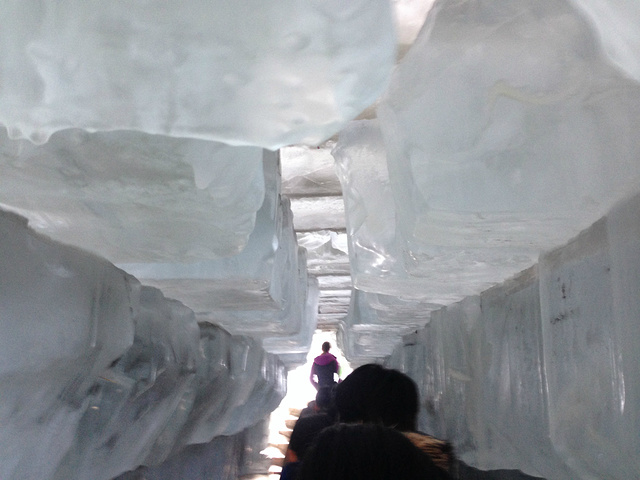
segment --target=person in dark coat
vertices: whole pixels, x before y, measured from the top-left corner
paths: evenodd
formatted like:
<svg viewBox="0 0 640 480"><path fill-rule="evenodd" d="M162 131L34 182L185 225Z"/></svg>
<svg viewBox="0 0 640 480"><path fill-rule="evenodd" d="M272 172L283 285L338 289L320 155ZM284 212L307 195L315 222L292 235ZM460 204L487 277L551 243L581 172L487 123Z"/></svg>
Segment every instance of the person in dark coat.
<svg viewBox="0 0 640 480"><path fill-rule="evenodd" d="M336 357L329 352L331 345L328 341L322 344L322 349L323 353L315 358L311 369L310 380L313 386L318 390L323 387L333 387L337 384L334 375L340 375L340 367Z"/></svg>
<svg viewBox="0 0 640 480"><path fill-rule="evenodd" d="M335 396L335 404L339 414L340 422L351 423L378 424L393 428L403 433L412 443L429 456L437 466L448 472L452 472L456 459L450 442L416 431L419 402L419 395L417 386L411 378L398 370L386 368L377 364L367 364L357 368L337 386Z"/></svg>
<svg viewBox="0 0 640 480"><path fill-rule="evenodd" d="M285 463L279 480L296 480L301 463L305 457L306 452L319 434L326 428L334 424L334 419L330 416L324 413L319 413L300 418L297 421L293 429L287 451L285 455Z"/></svg>
<svg viewBox="0 0 640 480"><path fill-rule="evenodd" d="M436 466L429 456L425 455L405 436L397 430L377 424L338 424L322 430L306 453L298 472L297 480L452 480L447 472Z"/></svg>

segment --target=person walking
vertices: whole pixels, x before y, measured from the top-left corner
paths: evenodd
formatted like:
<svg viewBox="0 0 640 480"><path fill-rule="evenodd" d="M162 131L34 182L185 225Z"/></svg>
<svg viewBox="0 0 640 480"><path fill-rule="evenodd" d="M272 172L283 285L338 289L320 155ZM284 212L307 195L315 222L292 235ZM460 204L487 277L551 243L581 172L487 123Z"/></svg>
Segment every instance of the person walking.
<svg viewBox="0 0 640 480"><path fill-rule="evenodd" d="M331 345L328 341L322 344L322 351L323 353L315 358L311 369L310 380L313 386L318 390L323 387L332 387L337 384L334 375L338 375L338 380L340 373L340 367L336 357L330 353Z"/></svg>

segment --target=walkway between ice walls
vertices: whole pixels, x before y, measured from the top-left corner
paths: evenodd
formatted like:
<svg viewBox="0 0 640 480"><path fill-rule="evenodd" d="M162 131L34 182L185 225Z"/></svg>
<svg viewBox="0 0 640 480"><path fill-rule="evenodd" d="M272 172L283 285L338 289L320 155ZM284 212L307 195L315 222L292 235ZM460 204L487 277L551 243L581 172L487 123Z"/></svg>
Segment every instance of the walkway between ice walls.
<svg viewBox="0 0 640 480"><path fill-rule="evenodd" d="M32 231L24 217L0 211L0 480L86 480L234 479L265 471L260 452L268 433L266 418L286 392L286 355L305 357L303 315L317 310L317 288L307 276L304 252L297 248L288 201L279 198L276 165L260 147L318 143L340 131L338 163L361 161L368 167L342 170L367 174L364 179L346 175L345 202L358 201L347 210L353 245L351 270L362 293L403 253L397 242L416 246L414 270L431 283L418 294L440 287L452 300L409 329L386 362L411 374L422 390L421 430L449 439L465 463L484 469L509 468L553 480L640 479L640 211L637 126L640 121L637 2L523 0L438 2L417 42L406 52L373 119L346 124L382 94L396 56L387 1L349 2L349 15L325 2L298 2L301 8L288 8L286 2L258 2L242 14L277 20L277 26L246 36L234 8L220 9L214 1L189 10L176 3L155 17L117 2L36 2L7 2L0 96L3 200L15 212L31 212ZM484 292L435 275L429 253L454 242L470 265L479 264L469 252L482 239L504 241L491 251L495 265L512 267L519 255L501 256L510 238L535 258L500 279L528 270ZM246 257L225 262L226 273L250 269L254 280L238 299L225 295L237 285L211 265L183 266L205 251L207 263L247 244ZM185 253L182 235L167 243L168 233L189 231L158 219L182 219L200 206L192 227L209 227ZM285 315L241 310L221 313L217 302L258 304L264 299L289 307ZM166 262L167 251L175 271L156 263L149 278L109 262ZM145 258L113 258L98 246L135 251L141 239ZM191 309L170 298L180 298L166 286L170 279L187 286ZM268 354L250 331L272 331L279 328ZM205 309L218 325L196 321L196 300L214 301ZM247 170L237 171L229 145L242 145ZM56 232L100 256L52 241ZM222 317L247 335L233 335L220 326ZM405 283L391 284L382 294L404 293ZM625 190L637 195L610 208ZM148 248L151 232L159 249L151 257ZM390 339L398 324L377 329ZM332 104L318 103L318 92L328 92ZM266 195L254 188L264 173ZM104 210L103 198L123 200ZM243 207L232 215L218 204ZM173 195L139 196L150 190ZM152 233L145 224L164 226ZM248 195L250 206L235 200Z"/></svg>
<svg viewBox="0 0 640 480"><path fill-rule="evenodd" d="M483 293L437 311L424 329L406 337L388 360L389 366L404 370L417 381L422 396L420 427L424 430L452 441L463 461L483 469L517 468L528 474L551 479L640 479L640 294L640 194L618 206L565 246L541 255L538 264L510 280Z"/></svg>
<svg viewBox="0 0 640 480"><path fill-rule="evenodd" d="M145 473L146 478L230 479L264 469L258 449L268 434L264 413L275 409L284 394L286 369L276 356L267 353L248 337L233 336L217 326L196 324L193 312L101 259L76 248L60 245L29 230L23 218L3 212L0 216L1 312L3 324L0 353L2 400L0 404L0 479L131 479L142 478L134 470L140 464L159 465ZM435 312L427 327L405 337L386 363L409 373L419 384L422 399L420 429L451 440L464 462L483 469L509 468L549 479L640 479L640 245L640 194L620 204L565 246L543 254L538 264L501 285Z"/></svg>

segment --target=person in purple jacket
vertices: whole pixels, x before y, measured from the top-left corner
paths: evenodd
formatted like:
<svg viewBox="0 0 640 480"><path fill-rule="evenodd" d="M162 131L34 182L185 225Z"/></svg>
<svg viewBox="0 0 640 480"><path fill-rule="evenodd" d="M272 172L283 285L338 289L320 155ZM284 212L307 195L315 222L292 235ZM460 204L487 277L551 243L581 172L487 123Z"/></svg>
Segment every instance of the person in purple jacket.
<svg viewBox="0 0 640 480"><path fill-rule="evenodd" d="M323 387L332 387L337 384L334 378L334 374L340 375L340 367L335 356L329 353L331 346L330 342L324 342L322 345L322 349L323 353L315 358L311 369L310 380L313 386L318 390Z"/></svg>

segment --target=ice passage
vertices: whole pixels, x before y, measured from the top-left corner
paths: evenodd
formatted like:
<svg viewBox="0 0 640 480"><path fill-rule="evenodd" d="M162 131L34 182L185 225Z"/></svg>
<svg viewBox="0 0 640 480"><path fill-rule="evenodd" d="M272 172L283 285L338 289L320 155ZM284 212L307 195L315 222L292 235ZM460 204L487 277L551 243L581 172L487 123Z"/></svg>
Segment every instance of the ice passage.
<svg viewBox="0 0 640 480"><path fill-rule="evenodd" d="M134 479L138 468L148 468L148 478L232 479L260 472L268 415L285 395L287 371L305 362L315 329L335 331L341 348L353 365L375 361L406 371L421 387L420 429L451 441L462 461L480 469L512 469L548 479L640 479L640 135L640 5L634 0L406 0L193 2L66 0L55 2L11 0L0 7L0 453L0 478L11 480Z"/></svg>

